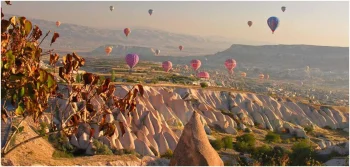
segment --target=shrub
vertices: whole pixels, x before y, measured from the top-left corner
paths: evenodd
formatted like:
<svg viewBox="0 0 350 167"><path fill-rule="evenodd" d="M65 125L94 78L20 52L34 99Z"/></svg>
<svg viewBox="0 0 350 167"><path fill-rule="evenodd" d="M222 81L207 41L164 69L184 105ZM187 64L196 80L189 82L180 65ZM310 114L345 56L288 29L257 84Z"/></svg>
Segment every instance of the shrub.
<svg viewBox="0 0 350 167"><path fill-rule="evenodd" d="M333 129L328 125L327 125L322 128L326 129L331 130Z"/></svg>
<svg viewBox="0 0 350 167"><path fill-rule="evenodd" d="M164 158L171 159L173 155L173 151L170 149L168 149L165 153L161 155L161 158Z"/></svg>
<svg viewBox="0 0 350 167"><path fill-rule="evenodd" d="M225 151L227 148L232 149L233 148L232 139L232 137L228 136L227 136L223 138L222 139L224 145Z"/></svg>
<svg viewBox="0 0 350 167"><path fill-rule="evenodd" d="M217 139L213 141L210 141L210 143L215 150L219 150L224 146L224 142L223 144L222 140Z"/></svg>
<svg viewBox="0 0 350 167"><path fill-rule="evenodd" d="M313 126L307 126L309 127L305 127L304 129L306 132L307 133L313 132L314 129Z"/></svg>
<svg viewBox="0 0 350 167"><path fill-rule="evenodd" d="M115 82L115 78L116 80L115 76L115 72L116 71L112 70L111 75L111 82Z"/></svg>
<svg viewBox="0 0 350 167"><path fill-rule="evenodd" d="M208 86L209 85L205 82L201 82L200 85L202 88L207 88Z"/></svg>
<svg viewBox="0 0 350 167"><path fill-rule="evenodd" d="M95 154L98 155L113 155L113 153L111 149L109 149L109 147L101 142L95 139L93 140L93 144L95 147Z"/></svg>
<svg viewBox="0 0 350 167"><path fill-rule="evenodd" d="M296 166L308 166L311 164L317 164L317 162L313 161L312 157L314 157L316 153L315 154L314 150L307 140L302 140L297 143L294 144L292 148L291 159L291 164L289 165Z"/></svg>
<svg viewBox="0 0 350 167"><path fill-rule="evenodd" d="M72 153L70 153L58 150L55 150L52 155L53 158L73 158L74 157Z"/></svg>
<svg viewBox="0 0 350 167"><path fill-rule="evenodd" d="M277 143L281 142L281 140L280 135L276 134L272 132L267 132L269 133L265 136L265 140L270 143L272 142Z"/></svg>
<svg viewBox="0 0 350 167"><path fill-rule="evenodd" d="M246 134L236 137L237 142L244 142L251 146L255 146L255 144L256 140L254 135L252 134Z"/></svg>

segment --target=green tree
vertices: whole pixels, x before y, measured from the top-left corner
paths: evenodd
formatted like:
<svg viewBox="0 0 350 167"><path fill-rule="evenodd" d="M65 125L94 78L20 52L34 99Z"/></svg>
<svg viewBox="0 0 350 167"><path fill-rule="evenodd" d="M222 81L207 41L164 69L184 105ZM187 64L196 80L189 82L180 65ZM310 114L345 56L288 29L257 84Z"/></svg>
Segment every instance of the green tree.
<svg viewBox="0 0 350 167"><path fill-rule="evenodd" d="M229 136L225 136L227 137L222 138L222 142L223 140L225 151L227 148L232 149L233 148L232 139L233 138Z"/></svg>
<svg viewBox="0 0 350 167"><path fill-rule="evenodd" d="M273 142L277 143L281 142L281 140L280 135L276 134L272 132L267 132L269 133L265 136L265 140L270 143Z"/></svg>
<svg viewBox="0 0 350 167"><path fill-rule="evenodd" d="M116 80L115 76L115 72L116 71L112 70L111 75L111 82L115 82L115 78Z"/></svg>

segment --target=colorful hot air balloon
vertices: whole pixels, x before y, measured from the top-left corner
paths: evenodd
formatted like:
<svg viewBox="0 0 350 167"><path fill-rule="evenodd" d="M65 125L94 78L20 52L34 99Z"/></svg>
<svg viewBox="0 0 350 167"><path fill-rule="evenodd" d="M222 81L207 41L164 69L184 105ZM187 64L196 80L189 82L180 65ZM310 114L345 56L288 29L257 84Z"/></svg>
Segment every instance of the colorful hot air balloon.
<svg viewBox="0 0 350 167"><path fill-rule="evenodd" d="M281 9L284 13L286 9L286 7L284 6L282 6Z"/></svg>
<svg viewBox="0 0 350 167"><path fill-rule="evenodd" d="M168 72L172 67L172 62L168 61L164 61L162 64L162 66L165 72Z"/></svg>
<svg viewBox="0 0 350 167"><path fill-rule="evenodd" d="M251 27L253 23L252 21L248 21L249 28L250 27Z"/></svg>
<svg viewBox="0 0 350 167"><path fill-rule="evenodd" d="M264 74L260 74L259 77L260 80L263 80L264 78Z"/></svg>
<svg viewBox="0 0 350 167"><path fill-rule="evenodd" d="M196 75L200 78L209 79L210 77L208 72L201 72Z"/></svg>
<svg viewBox="0 0 350 167"><path fill-rule="evenodd" d="M241 77L245 78L246 77L246 73L245 72L241 72Z"/></svg>
<svg viewBox="0 0 350 167"><path fill-rule="evenodd" d="M109 46L108 45L105 49L106 54L109 55L111 53L112 49L113 48Z"/></svg>
<svg viewBox="0 0 350 167"><path fill-rule="evenodd" d="M228 71L232 74L233 72L233 70L236 66L236 61L233 59L228 59L225 61L225 65Z"/></svg>
<svg viewBox="0 0 350 167"><path fill-rule="evenodd" d="M111 6L109 7L111 12L112 11L114 10L114 6Z"/></svg>
<svg viewBox="0 0 350 167"><path fill-rule="evenodd" d="M125 34L127 38L130 32L131 32L130 28L125 28L124 30L124 34Z"/></svg>
<svg viewBox="0 0 350 167"><path fill-rule="evenodd" d="M182 51L183 47L181 44L179 47L180 51Z"/></svg>
<svg viewBox="0 0 350 167"><path fill-rule="evenodd" d="M159 56L160 51L158 48L155 52L157 56L158 54Z"/></svg>
<svg viewBox="0 0 350 167"><path fill-rule="evenodd" d="M192 60L191 60L190 64L191 64L193 70L195 71L199 69L201 65L201 61L196 59Z"/></svg>
<svg viewBox="0 0 350 167"><path fill-rule="evenodd" d="M56 26L59 27L61 23L60 21L56 21Z"/></svg>
<svg viewBox="0 0 350 167"><path fill-rule="evenodd" d="M150 16L152 15L153 11L153 9L149 9L148 12Z"/></svg>
<svg viewBox="0 0 350 167"><path fill-rule="evenodd" d="M275 30L276 30L279 25L279 19L276 17L273 16L271 17L267 20L267 23L272 32L272 34L273 34Z"/></svg>
<svg viewBox="0 0 350 167"><path fill-rule="evenodd" d="M127 54L125 58L126 63L127 63L130 68L130 72L132 68L137 65L137 64L139 60L139 56L137 54L131 53L133 54Z"/></svg>

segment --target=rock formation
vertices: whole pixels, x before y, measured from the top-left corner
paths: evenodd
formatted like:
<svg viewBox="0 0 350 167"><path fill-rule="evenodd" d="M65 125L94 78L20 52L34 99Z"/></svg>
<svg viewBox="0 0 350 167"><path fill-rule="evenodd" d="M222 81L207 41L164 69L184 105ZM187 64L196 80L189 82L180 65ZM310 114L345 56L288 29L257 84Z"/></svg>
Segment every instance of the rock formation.
<svg viewBox="0 0 350 167"><path fill-rule="evenodd" d="M193 112L192 116L190 120L186 125L174 152L173 157L170 161L170 166L224 166L223 162L218 154L210 144L200 119L200 115L196 112Z"/></svg>

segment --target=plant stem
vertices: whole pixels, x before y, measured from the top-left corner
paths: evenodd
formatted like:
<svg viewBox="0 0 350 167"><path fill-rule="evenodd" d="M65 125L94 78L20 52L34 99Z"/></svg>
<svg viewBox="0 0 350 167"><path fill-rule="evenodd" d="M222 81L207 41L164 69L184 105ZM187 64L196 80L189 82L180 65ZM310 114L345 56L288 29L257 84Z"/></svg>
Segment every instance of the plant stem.
<svg viewBox="0 0 350 167"><path fill-rule="evenodd" d="M15 129L17 130L15 130L7 141L2 151L3 153L4 154L6 150L9 145L10 142L15 135L18 131L18 128ZM18 125L17 127L19 127L26 118L28 116L25 116Z"/></svg>

